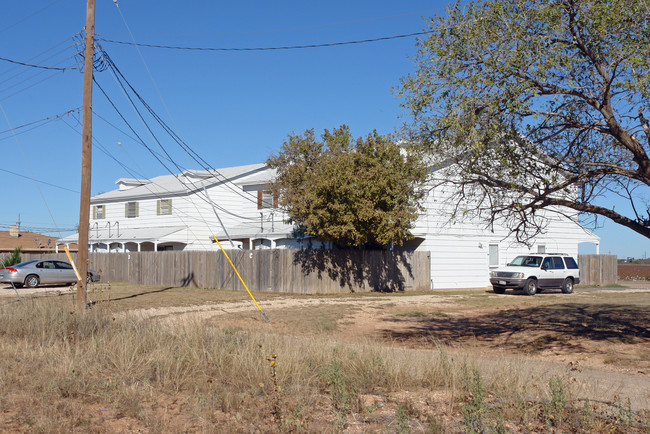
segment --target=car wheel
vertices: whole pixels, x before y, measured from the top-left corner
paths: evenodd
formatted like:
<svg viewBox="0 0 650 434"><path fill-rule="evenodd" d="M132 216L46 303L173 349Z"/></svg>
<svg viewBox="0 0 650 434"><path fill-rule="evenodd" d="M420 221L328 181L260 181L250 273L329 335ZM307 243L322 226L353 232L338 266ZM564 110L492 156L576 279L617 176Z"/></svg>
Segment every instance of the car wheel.
<svg viewBox="0 0 650 434"><path fill-rule="evenodd" d="M573 291L573 281L571 278L567 278L563 281L562 288L562 292L566 294L571 294Z"/></svg>
<svg viewBox="0 0 650 434"><path fill-rule="evenodd" d="M526 282L523 289L525 294L528 295L535 295L537 291L537 282L534 278L529 278Z"/></svg>
<svg viewBox="0 0 650 434"><path fill-rule="evenodd" d="M24 282L24 285L29 288L33 288L38 286L40 282L38 276L36 275L31 275L27 276Z"/></svg>
<svg viewBox="0 0 650 434"><path fill-rule="evenodd" d="M499 294L504 294L506 290L504 287L494 286L493 285L493 289L494 293Z"/></svg>

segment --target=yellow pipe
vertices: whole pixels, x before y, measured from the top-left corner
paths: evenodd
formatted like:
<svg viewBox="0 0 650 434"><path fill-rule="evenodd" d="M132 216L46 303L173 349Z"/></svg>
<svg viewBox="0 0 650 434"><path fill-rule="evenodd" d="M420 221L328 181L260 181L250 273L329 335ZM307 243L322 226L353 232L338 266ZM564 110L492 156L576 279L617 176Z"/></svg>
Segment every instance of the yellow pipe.
<svg viewBox="0 0 650 434"><path fill-rule="evenodd" d="M259 305L248 288L235 266L222 246L217 239L215 235L213 235L213 238L220 248L229 262L235 272L251 298L257 307L263 315L266 321L268 321L268 319Z"/></svg>
<svg viewBox="0 0 650 434"><path fill-rule="evenodd" d="M82 280L74 262L69 251L68 246L64 244L64 248L68 258L72 266L78 281L82 281Z"/></svg>

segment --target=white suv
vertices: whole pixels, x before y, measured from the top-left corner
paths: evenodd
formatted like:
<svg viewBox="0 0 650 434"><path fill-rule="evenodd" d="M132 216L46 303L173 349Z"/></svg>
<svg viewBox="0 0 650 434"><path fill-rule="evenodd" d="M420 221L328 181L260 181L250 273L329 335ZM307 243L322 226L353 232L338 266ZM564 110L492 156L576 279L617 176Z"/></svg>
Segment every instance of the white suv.
<svg viewBox="0 0 650 434"><path fill-rule="evenodd" d="M507 288L522 289L526 295L533 295L540 290L547 288L561 288L562 292L568 294L572 293L574 285L580 283L580 270L574 258L568 255L559 253L551 253L547 254L533 254L518 256L504 268L500 268L490 272L490 279L494 292L498 294L503 294Z"/></svg>

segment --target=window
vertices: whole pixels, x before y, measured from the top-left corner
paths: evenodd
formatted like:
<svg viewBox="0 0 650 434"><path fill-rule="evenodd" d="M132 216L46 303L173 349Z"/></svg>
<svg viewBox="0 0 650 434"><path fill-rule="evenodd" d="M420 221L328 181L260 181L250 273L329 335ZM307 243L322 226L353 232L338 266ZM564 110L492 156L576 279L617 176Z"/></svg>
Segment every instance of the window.
<svg viewBox="0 0 650 434"><path fill-rule="evenodd" d="M172 199L161 199L157 201L157 215L172 215Z"/></svg>
<svg viewBox="0 0 650 434"><path fill-rule="evenodd" d="M139 206L138 202L127 202L125 205L125 217L128 218L134 218L139 216Z"/></svg>
<svg viewBox="0 0 650 434"><path fill-rule="evenodd" d="M553 268L556 269L564 269L564 263L561 257L552 257L553 263Z"/></svg>
<svg viewBox="0 0 650 434"><path fill-rule="evenodd" d="M499 264L499 248L498 244L489 244L489 265L492 266L498 266Z"/></svg>
<svg viewBox="0 0 650 434"><path fill-rule="evenodd" d="M93 208L93 219L105 219L106 217L105 211L106 213L105 205L95 205Z"/></svg>
<svg viewBox="0 0 650 434"><path fill-rule="evenodd" d="M259 209L276 208L278 204L277 196L274 196L272 192L268 190L258 190L257 204Z"/></svg>
<svg viewBox="0 0 650 434"><path fill-rule="evenodd" d="M564 258L567 268L570 269L577 269L579 268L578 265L572 257L566 257Z"/></svg>
<svg viewBox="0 0 650 434"><path fill-rule="evenodd" d="M73 269L72 265L68 263L61 261L55 261L55 265L57 269Z"/></svg>

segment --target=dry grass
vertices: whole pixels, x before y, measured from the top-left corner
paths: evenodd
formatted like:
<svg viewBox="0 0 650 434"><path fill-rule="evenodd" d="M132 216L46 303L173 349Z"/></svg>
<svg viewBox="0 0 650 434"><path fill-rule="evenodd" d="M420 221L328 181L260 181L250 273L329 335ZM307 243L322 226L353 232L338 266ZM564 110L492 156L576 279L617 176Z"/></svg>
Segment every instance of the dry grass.
<svg viewBox="0 0 650 434"><path fill-rule="evenodd" d="M110 431L187 432L252 431L272 432L395 431L487 431L525 427L529 429L643 431L643 422L622 403L618 409L597 413L592 404L578 407L571 401L571 389L559 379L552 386L537 382L525 360L508 359L496 360L489 369L478 370L478 352L469 348L464 355L450 355L441 343L435 351L409 350L372 341L343 342L331 337L332 328L341 325L330 318L345 315L345 310L303 311L318 324L305 335L280 334L267 330L246 330L235 327L222 327L196 319L160 322L116 314L114 309L125 310L120 302L96 304L94 309L77 313L64 298L26 299L25 304L15 303L0 305L0 422L6 431L39 432L103 432ZM216 297L235 298L233 294L212 295ZM148 295L159 297L170 292L160 292ZM288 323L289 328L299 327L300 323ZM590 420L588 427L581 421Z"/></svg>

